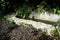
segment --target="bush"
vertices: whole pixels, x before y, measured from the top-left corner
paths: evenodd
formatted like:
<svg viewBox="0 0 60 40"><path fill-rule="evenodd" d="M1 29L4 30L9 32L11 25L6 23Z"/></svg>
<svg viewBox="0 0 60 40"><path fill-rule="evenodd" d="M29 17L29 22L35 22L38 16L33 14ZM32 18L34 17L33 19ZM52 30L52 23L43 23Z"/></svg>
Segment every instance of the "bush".
<svg viewBox="0 0 60 40"><path fill-rule="evenodd" d="M30 8L26 7L21 7L16 11L16 15L21 18L28 18L30 13L31 13L32 10Z"/></svg>

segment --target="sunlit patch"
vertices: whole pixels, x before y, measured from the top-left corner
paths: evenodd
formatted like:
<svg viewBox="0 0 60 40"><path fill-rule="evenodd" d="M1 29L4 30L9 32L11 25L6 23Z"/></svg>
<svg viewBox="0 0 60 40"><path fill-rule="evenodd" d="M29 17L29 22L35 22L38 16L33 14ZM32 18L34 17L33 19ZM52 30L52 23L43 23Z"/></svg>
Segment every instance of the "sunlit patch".
<svg viewBox="0 0 60 40"><path fill-rule="evenodd" d="M22 19L14 17L9 18L14 20L14 21L17 25L21 25L21 23L24 23L29 25L29 24L33 26L33 27L37 29L41 29L42 31L47 33L47 35L53 36L50 34L55 34L53 33L55 29L55 27L49 24L41 23L43 22L38 22L30 20ZM53 31L52 33L50 32Z"/></svg>

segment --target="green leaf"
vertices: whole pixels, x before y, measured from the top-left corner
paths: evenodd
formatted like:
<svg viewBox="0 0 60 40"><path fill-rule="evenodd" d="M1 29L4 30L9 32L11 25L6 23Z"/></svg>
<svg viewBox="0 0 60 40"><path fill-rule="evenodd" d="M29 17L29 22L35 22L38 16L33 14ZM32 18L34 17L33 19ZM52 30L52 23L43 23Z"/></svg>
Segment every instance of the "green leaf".
<svg viewBox="0 0 60 40"><path fill-rule="evenodd" d="M60 10L58 10L57 11L60 15Z"/></svg>
<svg viewBox="0 0 60 40"><path fill-rule="evenodd" d="M57 10L55 7L54 10L53 8L54 14L55 14Z"/></svg>
<svg viewBox="0 0 60 40"><path fill-rule="evenodd" d="M14 20L12 19L8 22L10 23L14 23Z"/></svg>
<svg viewBox="0 0 60 40"><path fill-rule="evenodd" d="M7 16L4 16L3 19L7 19Z"/></svg>

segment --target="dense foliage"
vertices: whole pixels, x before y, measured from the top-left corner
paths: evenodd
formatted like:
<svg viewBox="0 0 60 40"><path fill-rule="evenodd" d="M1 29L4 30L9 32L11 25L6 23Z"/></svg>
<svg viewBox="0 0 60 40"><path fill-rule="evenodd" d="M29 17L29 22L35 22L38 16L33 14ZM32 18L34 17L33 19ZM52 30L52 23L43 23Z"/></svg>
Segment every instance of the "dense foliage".
<svg viewBox="0 0 60 40"><path fill-rule="evenodd" d="M34 10L38 8L37 5L40 5L41 8L43 4L43 7L44 5L43 9L46 8L47 10L51 10L50 9L54 11L54 13L60 13L60 7L59 9L60 5L59 7L60 1L60 0L48 0L50 1L46 0L0 0L0 17L2 15L9 14L11 12L17 12L15 11L21 7L21 6L26 6L32 8L32 10ZM22 9L24 7L20 8ZM45 3L42 3L43 2ZM25 10L25 9L24 8L24 10Z"/></svg>

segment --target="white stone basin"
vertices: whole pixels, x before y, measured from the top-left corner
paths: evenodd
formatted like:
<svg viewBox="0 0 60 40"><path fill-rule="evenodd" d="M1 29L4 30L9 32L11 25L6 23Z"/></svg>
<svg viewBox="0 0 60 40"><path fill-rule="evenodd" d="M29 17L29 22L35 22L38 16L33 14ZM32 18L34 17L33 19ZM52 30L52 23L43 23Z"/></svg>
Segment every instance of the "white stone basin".
<svg viewBox="0 0 60 40"><path fill-rule="evenodd" d="M44 12L41 13L38 13L32 12L29 17L30 18L34 17L34 19L43 20L54 22L58 22L60 18L60 15L50 13L52 14L47 13L49 12L42 13Z"/></svg>

